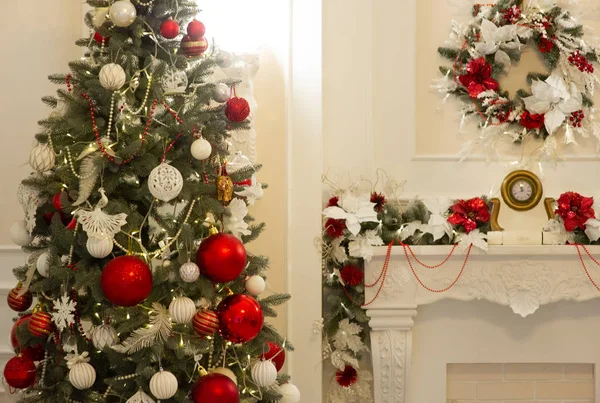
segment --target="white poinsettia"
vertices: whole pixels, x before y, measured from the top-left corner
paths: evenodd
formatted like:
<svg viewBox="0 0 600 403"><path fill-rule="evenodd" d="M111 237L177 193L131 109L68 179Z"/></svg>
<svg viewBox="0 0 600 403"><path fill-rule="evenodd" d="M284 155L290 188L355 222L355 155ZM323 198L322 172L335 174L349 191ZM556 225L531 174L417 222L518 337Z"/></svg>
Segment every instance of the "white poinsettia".
<svg viewBox="0 0 600 403"><path fill-rule="evenodd" d="M574 240L574 234L571 232L567 232L565 228L563 220L560 216L556 216L555 219L549 220L542 230L545 232L549 232L556 233L557 237L556 244L559 245L563 245Z"/></svg>
<svg viewBox="0 0 600 403"><path fill-rule="evenodd" d="M340 206L330 206L325 209L322 214L326 217L334 219L344 220L348 229L352 235L356 235L360 232L361 226L360 224L366 222L378 222L377 214L373 207L377 204L370 202L370 194L363 194L357 196L350 192L345 192L340 198L338 204Z"/></svg>
<svg viewBox="0 0 600 403"><path fill-rule="evenodd" d="M440 197L437 199L433 199L425 200L424 203L431 214L428 223L422 227L422 232L433 234L433 240L436 241L442 238L446 233L451 240L453 237L453 229L451 224L447 220L446 214L454 202L448 197Z"/></svg>
<svg viewBox="0 0 600 403"><path fill-rule="evenodd" d="M467 251L471 244L472 245L484 251L488 251L487 235L483 233L478 229L476 229L471 231L467 234L460 234L458 246L464 251Z"/></svg>
<svg viewBox="0 0 600 403"><path fill-rule="evenodd" d="M340 237L333 240L331 244L331 248L329 256L333 261L341 264L348 260L348 256L344 247L342 244L343 238Z"/></svg>
<svg viewBox="0 0 600 403"><path fill-rule="evenodd" d="M582 109L582 95L573 82L567 89L567 84L563 78L557 73L553 73L546 81L535 80L532 84L532 96L523 98L527 110L533 114L545 114L545 127L549 134L553 134L557 128L561 125L570 114L581 109Z"/></svg>
<svg viewBox="0 0 600 403"><path fill-rule="evenodd" d="M366 261L370 261L374 255L374 251L373 246L379 246L383 245L383 241L376 230L368 230L364 234L352 235L349 238L350 241L348 245L349 253L352 257L362 258Z"/></svg>
<svg viewBox="0 0 600 403"><path fill-rule="evenodd" d="M488 55L495 54L495 59L497 63L503 64L506 69L510 69L511 61L507 53L500 49L517 49L520 45L518 37L517 25L506 25L499 27L494 23L486 19L483 19L481 25L481 42L476 44L476 51L481 55Z"/></svg>
<svg viewBox="0 0 600 403"><path fill-rule="evenodd" d="M235 198L230 203L226 210L227 214L224 215L223 220L224 230L239 238L243 235L250 235L249 225L244 220L248 213L248 209L245 202L243 200Z"/></svg>
<svg viewBox="0 0 600 403"><path fill-rule="evenodd" d="M362 341L360 335L362 328L359 324L351 322L348 318L341 320L337 331L331 339L336 350L341 351L346 350L350 350L355 353L367 350L366 346Z"/></svg>
<svg viewBox="0 0 600 403"><path fill-rule="evenodd" d="M586 226L585 233L590 240L590 241L594 242L600 239L600 220L593 218L589 218L591 219L588 219L585 225Z"/></svg>
<svg viewBox="0 0 600 403"><path fill-rule="evenodd" d="M264 191L261 183L257 183L250 186L245 186L243 190L234 193L239 196L241 196L246 198L248 205L252 206L258 200L262 199L264 195Z"/></svg>
<svg viewBox="0 0 600 403"><path fill-rule="evenodd" d="M412 236L418 231L422 231L424 227L424 224L417 220L416 220L404 225L403 226L400 231L400 239L403 241Z"/></svg>

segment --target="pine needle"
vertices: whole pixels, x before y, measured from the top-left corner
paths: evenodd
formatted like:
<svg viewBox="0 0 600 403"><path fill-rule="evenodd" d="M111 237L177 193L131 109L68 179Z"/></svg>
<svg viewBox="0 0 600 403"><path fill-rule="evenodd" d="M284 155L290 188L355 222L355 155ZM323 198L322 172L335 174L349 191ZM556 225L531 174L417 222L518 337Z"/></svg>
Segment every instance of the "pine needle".
<svg viewBox="0 0 600 403"><path fill-rule="evenodd" d="M135 330L132 335L119 345L112 348L116 351L122 353L132 354L141 350L152 346L158 341L165 343L171 335L172 329L171 320L168 309L155 301L152 305L153 311L150 315L149 325Z"/></svg>

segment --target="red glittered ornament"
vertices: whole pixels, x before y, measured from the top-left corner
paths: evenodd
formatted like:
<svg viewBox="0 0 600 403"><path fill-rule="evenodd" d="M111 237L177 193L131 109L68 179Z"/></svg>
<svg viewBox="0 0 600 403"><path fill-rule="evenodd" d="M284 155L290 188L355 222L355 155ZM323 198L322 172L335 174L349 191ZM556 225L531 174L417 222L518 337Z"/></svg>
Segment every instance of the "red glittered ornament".
<svg viewBox="0 0 600 403"><path fill-rule="evenodd" d="M285 362L285 351L282 347L275 343L271 342L267 342L266 345L268 347L268 351L264 352L260 358L263 360L271 360L275 366L278 372L282 369Z"/></svg>
<svg viewBox="0 0 600 403"><path fill-rule="evenodd" d="M172 19L168 19L161 24L160 32L163 37L167 39L172 39L176 37L179 33L180 29L179 25L176 21Z"/></svg>
<svg viewBox="0 0 600 403"><path fill-rule="evenodd" d="M109 45L108 44L110 40L110 37L104 37L100 34L97 32L96 31L94 35L94 39L98 44L102 44L104 42L105 45Z"/></svg>
<svg viewBox="0 0 600 403"><path fill-rule="evenodd" d="M36 367L32 360L22 355L20 355L10 359L6 364L4 371L4 377L8 385L17 389L24 389L34 385L36 378Z"/></svg>
<svg viewBox="0 0 600 403"><path fill-rule="evenodd" d="M356 383L358 378L358 374L356 369L349 365L346 365L343 371L339 370L336 373L336 380L340 386L344 387L348 387Z"/></svg>
<svg viewBox="0 0 600 403"><path fill-rule="evenodd" d="M194 20L188 24L187 31L188 36L194 40L198 40L204 37L206 31L205 26L203 23L197 20Z"/></svg>
<svg viewBox="0 0 600 403"><path fill-rule="evenodd" d="M231 98L227 101L225 112L226 116L230 121L235 122L243 122L250 114L250 108L248 102L243 98L235 96Z"/></svg>
<svg viewBox="0 0 600 403"><path fill-rule="evenodd" d="M105 267L102 272L101 279L101 286L105 296L109 301L116 305L125 307L134 306L140 303L146 299L152 290L152 272L146 263L141 259L134 256L121 256L111 260Z"/></svg>
<svg viewBox="0 0 600 403"><path fill-rule="evenodd" d="M224 375L216 373L213 373L202 377L197 380L192 389L192 398L195 403L239 403L240 401L239 391L235 383L228 377Z"/></svg>
<svg viewBox="0 0 600 403"><path fill-rule="evenodd" d="M52 320L51 315L44 311L40 309L36 309L32 316L28 321L28 329L31 334L35 337L45 338L53 332L54 326Z"/></svg>
<svg viewBox="0 0 600 403"><path fill-rule="evenodd" d="M234 343L245 343L250 341L258 335L263 327L264 317L262 309L257 301L251 296L240 294L234 294L224 299L219 305L217 309L217 313L219 321L219 331L222 337L227 340Z"/></svg>
<svg viewBox="0 0 600 403"><path fill-rule="evenodd" d="M40 344L35 345L22 348L19 343L17 336L17 329L21 326L28 326L28 322L32 315L31 314L27 314L18 319L13 325L10 336L11 344L12 348L26 357L33 361L40 361L44 358L45 352L44 347Z"/></svg>
<svg viewBox="0 0 600 403"><path fill-rule="evenodd" d="M196 333L202 336L210 336L216 333L219 328L219 323L217 315L214 311L206 310L197 312L193 318L192 324Z"/></svg>
<svg viewBox="0 0 600 403"><path fill-rule="evenodd" d="M18 296L22 286L20 283L10 291L7 297L7 303L11 309L17 312L23 312L30 308L33 300L32 294L28 291L23 294L24 295Z"/></svg>
<svg viewBox="0 0 600 403"><path fill-rule="evenodd" d="M246 265L247 261L246 249L240 240L234 236L229 234L218 233L210 236L202 242L197 252L197 263L203 276L216 283L224 283L232 281L239 277Z"/></svg>
<svg viewBox="0 0 600 403"><path fill-rule="evenodd" d="M204 38L194 39L187 35L182 39L180 47L182 51L186 57L190 58L199 57L207 50L209 45L207 40Z"/></svg>

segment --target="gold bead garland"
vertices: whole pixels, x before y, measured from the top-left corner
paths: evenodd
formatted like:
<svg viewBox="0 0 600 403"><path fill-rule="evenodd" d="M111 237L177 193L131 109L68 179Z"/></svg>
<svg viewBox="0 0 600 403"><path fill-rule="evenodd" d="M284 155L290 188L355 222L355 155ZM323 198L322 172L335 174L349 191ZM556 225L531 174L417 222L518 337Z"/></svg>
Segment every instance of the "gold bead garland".
<svg viewBox="0 0 600 403"><path fill-rule="evenodd" d="M67 151L67 161L72 172L74 176L81 180L83 180L87 179L96 174L97 167L93 167L95 168L87 175L82 175L78 174L74 166L73 160L70 149L67 145L66 149Z"/></svg>
<svg viewBox="0 0 600 403"><path fill-rule="evenodd" d="M149 98L150 91L152 84L153 80L153 76L151 73L148 77L148 84L146 90L145 95L140 107L136 110L132 110L127 103L123 103L123 108L127 109L129 111L134 115L136 115L140 113L146 105L147 102Z"/></svg>

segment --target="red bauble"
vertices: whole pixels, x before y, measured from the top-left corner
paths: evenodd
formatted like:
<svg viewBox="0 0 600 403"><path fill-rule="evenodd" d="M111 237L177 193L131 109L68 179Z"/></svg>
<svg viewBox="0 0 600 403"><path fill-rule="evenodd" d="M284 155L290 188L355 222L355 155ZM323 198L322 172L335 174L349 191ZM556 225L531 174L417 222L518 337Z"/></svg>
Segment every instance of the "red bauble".
<svg viewBox="0 0 600 403"><path fill-rule="evenodd" d="M97 32L96 31L94 35L94 39L98 44L102 44L103 40L105 45L108 45L110 38L111 37L104 37L100 34Z"/></svg>
<svg viewBox="0 0 600 403"><path fill-rule="evenodd" d="M54 326L52 320L51 315L44 311L38 310L29 318L28 323L28 329L31 334L35 337L46 337L51 334L54 329Z"/></svg>
<svg viewBox="0 0 600 403"><path fill-rule="evenodd" d="M7 297L7 303L11 309L17 312L23 312L30 308L33 300L32 294L28 291L23 294L24 295L18 296L21 289L20 283L18 286L12 289L9 293Z"/></svg>
<svg viewBox="0 0 600 403"><path fill-rule="evenodd" d="M210 280L217 283L224 283L232 281L239 277L246 266L247 260L246 249L240 240L233 235L220 233L210 236L202 242L197 252L197 263L203 275Z"/></svg>
<svg viewBox="0 0 600 403"><path fill-rule="evenodd" d="M239 392L234 382L229 377L217 373L213 373L200 378L198 380L193 386L192 395L193 401L196 403L239 403L240 399Z"/></svg>
<svg viewBox="0 0 600 403"><path fill-rule="evenodd" d="M207 40L205 38L193 39L188 35L183 38L181 42L181 48L185 56L189 58L198 57L202 55L208 48L209 45Z"/></svg>
<svg viewBox="0 0 600 403"><path fill-rule="evenodd" d="M275 343L271 342L267 342L267 347L270 349L261 355L261 360L271 360L278 372L282 369L285 362L285 351L282 347Z"/></svg>
<svg viewBox="0 0 600 403"><path fill-rule="evenodd" d="M36 378L36 367L32 360L26 357L20 355L10 359L6 364L4 371L4 376L7 383L10 386L17 389L24 389L34 385Z"/></svg>
<svg viewBox="0 0 600 403"><path fill-rule="evenodd" d="M225 113L228 119L233 122L243 122L250 114L250 108L248 102L244 98L238 97L234 97L228 100L226 105Z"/></svg>
<svg viewBox="0 0 600 403"><path fill-rule="evenodd" d="M74 216L66 227L67 229L74 230L76 228L77 222L77 220Z"/></svg>
<svg viewBox="0 0 600 403"><path fill-rule="evenodd" d="M146 263L141 259L134 256L121 256L111 260L104 268L101 277L101 286L106 298L115 305L127 307L137 305L146 299L152 290L152 272Z"/></svg>
<svg viewBox="0 0 600 403"><path fill-rule="evenodd" d="M223 338L234 343L245 343L250 341L256 337L260 332L263 326L264 320L262 309L257 301L250 296L241 294L234 294L224 299L219 305L217 309L217 313L220 327L219 332Z"/></svg>
<svg viewBox="0 0 600 403"><path fill-rule="evenodd" d="M197 20L194 20L188 24L187 31L188 36L194 40L198 40L204 37L205 31L206 33L205 25L201 22Z"/></svg>
<svg viewBox="0 0 600 403"><path fill-rule="evenodd" d="M29 318L33 315L27 314L17 320L13 325L10 336L11 341L11 345L14 350L20 350L20 352L23 356L28 358L33 361L40 361L44 358L45 352L44 347L40 344L23 348L19 344L17 336L17 328L22 325L24 326L28 326Z"/></svg>
<svg viewBox="0 0 600 403"><path fill-rule="evenodd" d="M62 192L58 192L60 193L55 194L52 199L52 203L55 209L59 211L62 210L62 205L61 198Z"/></svg>
<svg viewBox="0 0 600 403"><path fill-rule="evenodd" d="M180 29L179 25L175 20L171 19L170 19L163 22L160 29L160 32L163 37L167 39L172 39L176 37L179 33Z"/></svg>
<svg viewBox="0 0 600 403"><path fill-rule="evenodd" d="M358 379L358 374L356 369L349 365L346 365L343 371L339 370L336 373L336 380L340 386L344 387L348 387L356 383Z"/></svg>
<svg viewBox="0 0 600 403"><path fill-rule="evenodd" d="M196 333L202 336L210 336L216 333L219 328L219 323L217 315L214 311L207 310L197 312L193 319L193 326Z"/></svg>

